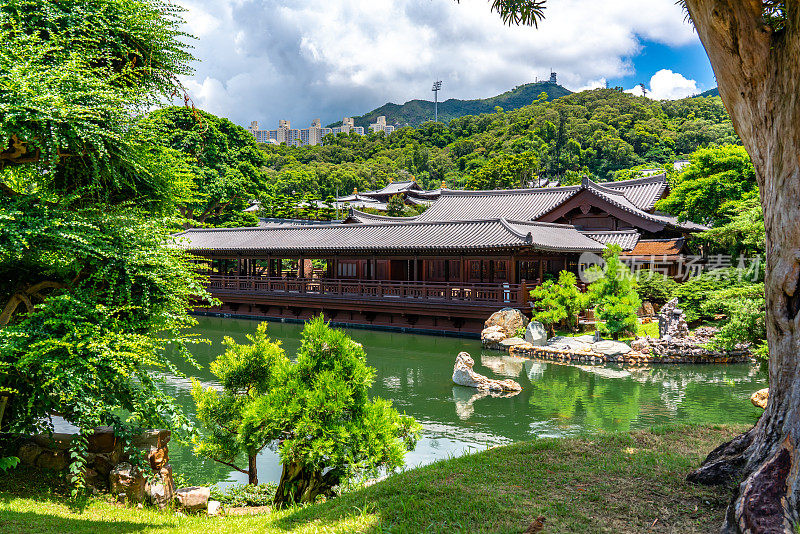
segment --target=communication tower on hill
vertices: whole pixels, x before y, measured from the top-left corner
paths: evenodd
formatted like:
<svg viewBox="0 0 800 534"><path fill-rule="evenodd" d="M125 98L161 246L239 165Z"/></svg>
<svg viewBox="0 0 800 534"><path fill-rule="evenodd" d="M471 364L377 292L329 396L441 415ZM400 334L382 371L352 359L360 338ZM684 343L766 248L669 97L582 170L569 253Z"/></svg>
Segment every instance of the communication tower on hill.
<svg viewBox="0 0 800 534"><path fill-rule="evenodd" d="M552 71L551 70L549 81L549 83L553 84L557 84L557 73Z"/></svg>
<svg viewBox="0 0 800 534"><path fill-rule="evenodd" d="M438 122L438 92L442 86L442 80L438 80L433 83L432 90L435 95L435 122Z"/></svg>

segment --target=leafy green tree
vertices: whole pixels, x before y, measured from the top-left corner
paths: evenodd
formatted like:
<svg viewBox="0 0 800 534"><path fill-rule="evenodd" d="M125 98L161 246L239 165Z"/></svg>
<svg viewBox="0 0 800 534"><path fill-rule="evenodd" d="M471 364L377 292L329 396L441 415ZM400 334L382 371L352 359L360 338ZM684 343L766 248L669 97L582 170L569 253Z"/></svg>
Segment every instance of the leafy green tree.
<svg viewBox="0 0 800 534"><path fill-rule="evenodd" d="M710 252L726 252L734 257L740 255L764 255L766 248L766 234L764 224L763 211L756 191L740 200L728 200L720 206L721 219L727 221L702 233L698 237L707 241L710 246Z"/></svg>
<svg viewBox="0 0 800 534"><path fill-rule="evenodd" d="M578 323L578 314L587 307L588 303L586 294L580 291L577 285L575 274L565 271L560 271L558 281L548 280L531 291L535 309L533 319L542 323L547 326L553 335L555 326L563 322L569 331L576 331Z"/></svg>
<svg viewBox="0 0 800 534"><path fill-rule="evenodd" d="M392 216L400 217L406 215L406 206L402 195L393 195L389 200L387 204L387 215Z"/></svg>
<svg viewBox="0 0 800 534"><path fill-rule="evenodd" d="M526 187L538 169L538 160L532 152L515 155L502 154L490 160L469 178L466 186L471 189L504 189Z"/></svg>
<svg viewBox="0 0 800 534"><path fill-rule="evenodd" d="M112 425L123 435L145 425L188 431L188 422L173 399L161 390L159 374L164 368L177 372L163 351L170 343L178 354L188 358L186 329L194 323L186 311L191 300L208 297L188 257L171 245L170 231L178 225L172 216L181 199L191 192L191 184L176 166L176 153L151 144L135 123L134 110L147 108L176 92L176 75L189 73L179 11L167 2L136 0L78 0L66 3L53 0L1 0L0 15L0 140L15 147L0 163L0 387L17 390L9 408L11 432L39 432L51 429L50 414L59 413L80 428L82 434L72 442L70 469L79 488L81 484L88 432L98 425Z"/></svg>
<svg viewBox="0 0 800 534"><path fill-rule="evenodd" d="M244 221L240 217L242 210L247 207L249 200L263 198L267 186L264 169L267 161L265 154L259 150L252 135L246 130L228 120L194 108L174 106L153 111L139 121L139 127L147 131L153 141L181 153L195 185L195 193L180 205L181 214L197 224L208 223L217 226L231 226L237 223L248 222L251 227L257 224L257 219Z"/></svg>
<svg viewBox="0 0 800 534"><path fill-rule="evenodd" d="M369 390L374 379L374 370L367 366L363 348L342 331L331 329L320 315L306 323L296 360L275 373L272 387L265 394L256 396L246 407L238 432L246 446L253 450L262 444L273 441L278 443L283 469L275 500L276 506L314 501L318 495L331 495L334 487L359 471L373 473L378 469L394 469L402 466L405 452L416 444L420 427L411 417L399 415L386 400L369 397Z"/></svg>
<svg viewBox="0 0 800 534"><path fill-rule="evenodd" d="M680 174L674 178L669 196L657 203L656 208L678 216L682 220L690 220L710 225L714 225L729 220L722 208L727 201L739 201L747 195L758 191L755 176L755 170L745 149L740 146L726 146L700 149L690 156L690 165Z"/></svg>
<svg viewBox="0 0 800 534"><path fill-rule="evenodd" d="M641 305L641 300L635 289L635 279L628 269L619 259L621 248L617 245L609 245L603 255L605 262L604 273L594 272L601 276L589 286L589 298L595 305L595 316L602 322L598 324L598 328L601 333L613 336L617 340L622 333L636 333L638 324L637 312Z"/></svg>
<svg viewBox="0 0 800 534"><path fill-rule="evenodd" d="M248 484L258 485L256 457L272 440L270 436L255 439L246 432L253 427L244 427L242 423L244 416L258 400L272 389L281 385L276 380L285 375L285 369L290 363L278 341L273 342L267 336L267 322L259 324L255 333L247 336L249 344L237 344L231 337L225 337L223 342L227 350L209 366L221 385L222 392L213 387L204 388L200 381L193 379L192 395L197 409L197 417L203 428L203 436L197 440L195 450L199 454L205 456L248 475ZM238 466L237 462L243 456L247 461L247 469Z"/></svg>
<svg viewBox="0 0 800 534"><path fill-rule="evenodd" d="M662 305L671 300L679 284L673 278L669 277L662 273L646 269L642 269L636 273L636 290L641 299L654 303Z"/></svg>

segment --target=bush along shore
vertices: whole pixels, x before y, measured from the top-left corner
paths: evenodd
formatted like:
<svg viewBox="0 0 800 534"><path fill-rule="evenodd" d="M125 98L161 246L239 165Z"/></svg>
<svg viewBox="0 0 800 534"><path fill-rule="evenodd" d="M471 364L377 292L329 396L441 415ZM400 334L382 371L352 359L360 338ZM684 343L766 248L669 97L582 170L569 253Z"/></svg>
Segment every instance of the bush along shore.
<svg viewBox="0 0 800 534"><path fill-rule="evenodd" d="M270 533L443 532L519 533L526 532L638 533L644 531L694 533L715 531L721 522L731 494L731 488L698 486L686 482L686 475L701 462L704 452L744 431L744 427L720 426L672 426L627 433L610 433L577 438L541 439L499 447L400 472L368 487L357 489L322 503L277 510L265 505L253 510L257 515L227 514L224 508L219 516L121 504L106 494L75 500L70 499L66 476L22 466L0 478L0 531L20 533L173 533L214 532L218 534L248 532Z"/></svg>

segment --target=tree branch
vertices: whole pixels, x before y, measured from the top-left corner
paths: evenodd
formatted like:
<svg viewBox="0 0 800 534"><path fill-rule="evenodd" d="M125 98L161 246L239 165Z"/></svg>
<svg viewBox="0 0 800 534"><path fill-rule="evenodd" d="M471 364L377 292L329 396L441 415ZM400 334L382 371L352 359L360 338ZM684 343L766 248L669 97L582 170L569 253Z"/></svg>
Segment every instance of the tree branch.
<svg viewBox="0 0 800 534"><path fill-rule="evenodd" d="M232 468L244 474L248 474L249 476L249 472L248 470L244 470L233 464L219 459L214 457L211 457L211 459L217 462Z"/></svg>

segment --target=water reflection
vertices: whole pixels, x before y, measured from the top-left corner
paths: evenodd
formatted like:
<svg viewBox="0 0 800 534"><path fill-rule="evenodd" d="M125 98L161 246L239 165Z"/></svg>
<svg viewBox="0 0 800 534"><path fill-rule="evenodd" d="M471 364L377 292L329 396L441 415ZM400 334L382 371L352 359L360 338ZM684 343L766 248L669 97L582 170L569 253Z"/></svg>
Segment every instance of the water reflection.
<svg viewBox="0 0 800 534"><path fill-rule="evenodd" d="M407 466L413 466L469 451L539 436L561 436L601 430L628 430L666 423L752 423L760 413L748 400L751 393L765 386L766 380L750 365L708 366L668 366L645 369L625 369L613 366L578 366L528 360L491 351L482 352L479 341L352 329L347 332L366 349L368 364L377 370L371 394L391 400L397 409L415 417L423 425L424 434L416 450L407 455ZM212 341L211 345L197 345L191 350L203 368L197 372L185 363L177 362L181 370L208 383L214 383L207 365L222 352L221 337L228 335L241 342L246 334L255 331L258 322L237 319L201 318L196 332ZM494 395L451 384L455 356L462 351L470 352L476 362L475 371L491 378L513 378L524 388L515 396ZM194 474L199 481L226 480L244 481L243 476L219 465L195 459L189 451L175 447L176 469ZM288 355L293 358L299 346L300 325L273 323L267 328L271 337L281 340ZM280 474L278 458L273 451L265 451L258 459L259 479L276 481ZM189 411L193 409L188 380L168 376L167 387Z"/></svg>

